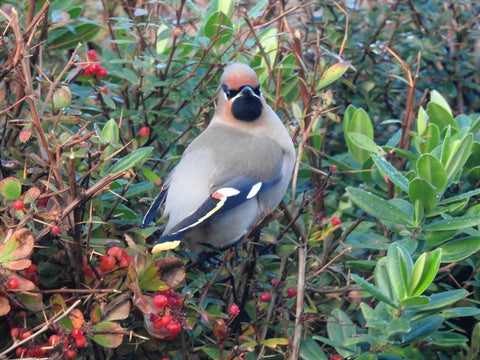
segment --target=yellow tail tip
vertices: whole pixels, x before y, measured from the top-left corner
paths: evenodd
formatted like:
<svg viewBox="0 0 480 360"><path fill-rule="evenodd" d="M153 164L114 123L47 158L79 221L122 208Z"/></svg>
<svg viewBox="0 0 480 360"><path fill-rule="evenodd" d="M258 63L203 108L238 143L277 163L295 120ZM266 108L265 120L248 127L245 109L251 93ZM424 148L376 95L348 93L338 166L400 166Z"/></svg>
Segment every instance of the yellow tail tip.
<svg viewBox="0 0 480 360"><path fill-rule="evenodd" d="M156 253L165 251L173 249L179 246L180 242L181 241L168 241L170 242L160 243L155 245L152 250L152 253Z"/></svg>

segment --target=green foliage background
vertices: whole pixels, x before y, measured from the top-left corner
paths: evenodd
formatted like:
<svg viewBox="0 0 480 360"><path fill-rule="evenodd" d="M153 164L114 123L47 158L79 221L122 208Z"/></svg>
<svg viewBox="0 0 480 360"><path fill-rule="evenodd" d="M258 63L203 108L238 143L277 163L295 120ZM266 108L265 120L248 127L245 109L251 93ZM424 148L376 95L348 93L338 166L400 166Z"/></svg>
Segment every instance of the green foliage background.
<svg viewBox="0 0 480 360"><path fill-rule="evenodd" d="M476 359L480 348L479 301L480 195L480 75L479 8L475 1L340 1L295 2L171 1L158 2L51 0L1 3L0 84L0 241L12 245L0 247L0 302L5 320L0 326L0 356L13 357L18 344L8 333L13 326L33 329L35 335L25 346L41 346L51 333L69 333L74 325L66 319L55 324L46 320L74 307L84 315L89 343L78 351L79 358L134 358L249 359L261 358L324 359L336 355L358 359ZM223 67L234 60L250 64L260 77L263 92L290 132L298 150L298 164L290 188L273 221L263 222L261 235L220 257L216 266L191 266L186 253L170 253L187 265L185 282L168 286L157 261L166 255L151 256L148 251L163 222L141 230L141 219L167 175L191 140L207 126L214 110L214 98ZM170 286L183 297L184 331L173 341L155 339L144 327L143 296ZM94 278L85 273L85 265L98 269L100 256L115 245L125 248L134 260L131 265ZM11 276L24 277L28 263L17 261L30 260L39 267L39 284L26 280L16 292L5 286ZM89 50L96 50L108 76L83 76ZM24 240L10 240L14 231L29 230L36 246L28 254L13 250ZM26 211L14 211L11 205L23 195ZM231 316L228 310L233 302L241 307L239 316ZM149 136L139 136L140 128L149 127ZM272 295L268 302L259 301L265 291ZM51 356L62 357L63 349L55 348ZM286 288L295 288L296 297L287 296ZM60 234L51 233L52 224L60 227Z"/></svg>

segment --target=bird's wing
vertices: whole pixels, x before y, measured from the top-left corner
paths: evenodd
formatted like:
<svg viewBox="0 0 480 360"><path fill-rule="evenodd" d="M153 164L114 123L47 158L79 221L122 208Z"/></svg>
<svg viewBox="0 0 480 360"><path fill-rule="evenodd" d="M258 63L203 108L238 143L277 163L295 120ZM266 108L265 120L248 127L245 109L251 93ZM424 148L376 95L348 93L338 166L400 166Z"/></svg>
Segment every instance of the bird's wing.
<svg viewBox="0 0 480 360"><path fill-rule="evenodd" d="M277 183L281 178L281 172L278 177L269 183L262 182L257 179L245 176L238 176L220 185L213 186L210 196L195 210L172 228L167 234L162 235L152 251L157 252L162 251L176 247L187 231L203 223L208 220L225 212L249 200L256 198L263 192Z"/></svg>
<svg viewBox="0 0 480 360"><path fill-rule="evenodd" d="M142 228L144 228L155 219L157 213L160 207L163 203L165 200L167 194L168 188L168 184L164 185L164 187L163 185L159 194L148 210L143 219L142 226Z"/></svg>

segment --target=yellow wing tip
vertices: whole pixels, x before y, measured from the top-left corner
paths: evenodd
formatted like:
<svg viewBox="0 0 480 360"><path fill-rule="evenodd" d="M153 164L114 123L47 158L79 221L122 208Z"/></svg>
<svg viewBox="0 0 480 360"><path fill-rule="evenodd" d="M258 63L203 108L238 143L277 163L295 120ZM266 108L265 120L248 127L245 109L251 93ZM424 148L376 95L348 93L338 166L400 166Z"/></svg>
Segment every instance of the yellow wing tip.
<svg viewBox="0 0 480 360"><path fill-rule="evenodd" d="M181 241L170 241L168 242L156 244L153 248L152 251L153 254L156 253L165 251L173 249L179 246L180 242Z"/></svg>

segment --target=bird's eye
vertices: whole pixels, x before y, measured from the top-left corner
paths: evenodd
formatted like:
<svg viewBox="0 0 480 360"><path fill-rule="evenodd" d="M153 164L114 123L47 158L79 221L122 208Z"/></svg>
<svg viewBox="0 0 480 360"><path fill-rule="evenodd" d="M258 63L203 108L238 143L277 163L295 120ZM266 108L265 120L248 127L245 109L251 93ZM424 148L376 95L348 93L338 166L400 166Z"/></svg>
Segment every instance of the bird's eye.
<svg viewBox="0 0 480 360"><path fill-rule="evenodd" d="M227 85L223 84L222 86L222 90L223 90L225 94L227 99L229 100L235 97L239 92L238 90L233 90L229 89Z"/></svg>
<svg viewBox="0 0 480 360"><path fill-rule="evenodd" d="M261 95L261 91L260 86L257 86L257 87L253 89L253 91L256 95L260 97Z"/></svg>

